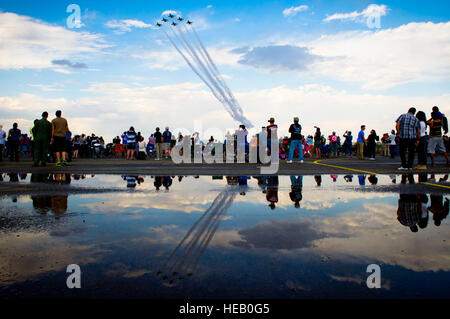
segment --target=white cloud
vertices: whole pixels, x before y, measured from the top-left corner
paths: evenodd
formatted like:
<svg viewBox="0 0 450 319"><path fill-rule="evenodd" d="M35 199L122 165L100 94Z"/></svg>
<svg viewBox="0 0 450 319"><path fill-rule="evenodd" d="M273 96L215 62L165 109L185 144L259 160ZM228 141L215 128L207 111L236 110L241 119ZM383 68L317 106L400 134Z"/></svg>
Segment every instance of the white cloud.
<svg viewBox="0 0 450 319"><path fill-rule="evenodd" d="M302 5L295 7L293 6L289 8L284 9L283 11L283 15L286 17L292 17L296 15L297 15L297 13L308 10L309 7L306 5Z"/></svg>
<svg viewBox="0 0 450 319"><path fill-rule="evenodd" d="M173 128L185 128L192 132L194 128L194 121L202 121L203 129L216 128L223 134L229 129L238 126L204 85L199 83L187 83L151 87L147 86L137 86L116 82L94 83L80 94L87 95L74 100L59 98L47 98L34 94L22 94L18 96L8 96L0 97L2 108L0 123L7 128L16 120L23 130L28 130L33 120L38 117L45 109L52 115L58 109L62 109L74 133L95 132L109 139L124 131L128 126L133 125L146 135L152 132L156 126L169 126ZM234 92L237 99L243 107L246 116L258 127L267 123L267 116L274 116L280 128L280 135L286 135L293 116L299 116L306 135L314 132L314 125L319 125L324 133L334 130L341 134L347 130L356 132L361 124L365 124L370 128L375 128L379 134L390 131L397 116L413 105L424 111L429 112L432 105L438 105L446 115L450 113L450 94L440 96L420 97L395 97L386 95L362 94L355 94L325 86L316 84L312 84L291 88L282 87L244 92ZM164 110L164 116L154 116ZM221 137L216 132L210 135Z"/></svg>
<svg viewBox="0 0 450 319"><path fill-rule="evenodd" d="M388 13L388 9L386 5L381 5L371 4L365 9L361 12L355 11L348 13L337 13L326 17L323 21L327 22L335 20L341 20L341 21L345 20L360 21L360 22L364 21L368 18L376 16L384 16Z"/></svg>
<svg viewBox="0 0 450 319"><path fill-rule="evenodd" d="M114 29L114 32L118 34L122 34L128 32L129 32L134 28L152 28L154 27L150 24L146 24L145 22L139 20L129 19L124 19L119 21L115 20L108 21L105 25L105 26L109 28Z"/></svg>
<svg viewBox="0 0 450 319"><path fill-rule="evenodd" d="M325 58L316 63L311 69L313 73L343 81L358 83L365 89L380 90L391 88L402 84L435 81L444 81L450 79L450 22L444 23L429 23L410 23L396 28L373 31L360 31L339 33L334 35L324 35L318 39L301 45L309 47L312 54L318 55Z"/></svg>
<svg viewBox="0 0 450 319"><path fill-rule="evenodd" d="M68 58L82 54L90 54L99 52L107 46L100 35L86 32L76 32L68 30L60 26L51 25L35 19L25 16L7 12L0 12L0 34L1 38L0 53L0 69L17 69L30 68L34 69L51 68L57 68L60 72L62 68L52 65L52 61Z"/></svg>

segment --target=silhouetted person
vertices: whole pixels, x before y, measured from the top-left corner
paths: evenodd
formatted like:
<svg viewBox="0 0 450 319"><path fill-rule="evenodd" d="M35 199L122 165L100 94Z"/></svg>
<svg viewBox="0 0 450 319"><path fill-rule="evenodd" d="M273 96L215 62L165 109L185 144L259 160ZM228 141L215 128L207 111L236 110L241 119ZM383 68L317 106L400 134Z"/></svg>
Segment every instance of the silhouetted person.
<svg viewBox="0 0 450 319"><path fill-rule="evenodd" d="M422 212L422 207L419 195L415 194L400 194L400 197L398 203L397 218L400 223L405 226L410 228L411 232L417 232L418 230L417 224L421 218Z"/></svg>
<svg viewBox="0 0 450 319"><path fill-rule="evenodd" d="M291 191L289 195L291 199L293 203L294 201L294 207L296 208L300 208L300 203L302 199L303 176L290 176L291 182Z"/></svg>
<svg viewBox="0 0 450 319"><path fill-rule="evenodd" d="M431 202L430 206L428 210L433 213L433 217L434 223L436 226L440 226L443 219L444 219L448 216L449 212L449 199L445 197L445 203L444 200L443 195L430 195L430 202Z"/></svg>

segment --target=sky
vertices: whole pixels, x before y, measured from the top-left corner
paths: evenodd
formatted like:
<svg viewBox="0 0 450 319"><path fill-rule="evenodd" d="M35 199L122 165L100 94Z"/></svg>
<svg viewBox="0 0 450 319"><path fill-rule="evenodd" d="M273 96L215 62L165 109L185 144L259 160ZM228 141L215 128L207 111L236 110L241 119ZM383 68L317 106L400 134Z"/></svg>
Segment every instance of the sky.
<svg viewBox="0 0 450 319"><path fill-rule="evenodd" d="M247 117L257 129L266 125L269 118L274 117L280 128L280 135L286 135L293 117L299 117L305 135L312 134L316 125L326 134L336 131L339 135L348 130L356 133L362 123L381 134L391 130L397 117L413 106L429 114L435 104L445 113L450 113L450 3L446 1L300 1L147 1L0 1L0 123L8 130L15 121L26 132L43 111L49 111L51 120L56 110L61 109L73 134L94 133L109 140L133 126L146 137L157 127L170 127L173 133L199 131L203 139L220 138L228 131L236 129L240 123L234 120L197 75L192 71L156 25L165 11L171 10L192 21L200 37ZM67 10L72 3L80 8L80 23L74 27L70 18L75 11Z"/></svg>

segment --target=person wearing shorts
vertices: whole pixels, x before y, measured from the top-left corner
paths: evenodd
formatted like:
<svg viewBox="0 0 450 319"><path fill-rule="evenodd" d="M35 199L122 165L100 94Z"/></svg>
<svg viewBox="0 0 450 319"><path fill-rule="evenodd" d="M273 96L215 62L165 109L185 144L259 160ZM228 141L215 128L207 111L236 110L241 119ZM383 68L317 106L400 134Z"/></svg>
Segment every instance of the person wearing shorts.
<svg viewBox="0 0 450 319"><path fill-rule="evenodd" d="M430 136L428 144L428 153L430 154L432 167L436 166L434 162L435 157L436 149L444 154L447 161L447 165L450 165L449 160L442 135L443 119L443 115L438 112L433 112L432 117L427 123L430 127Z"/></svg>
<svg viewBox="0 0 450 319"><path fill-rule="evenodd" d="M133 160L136 150L136 145L137 141L136 139L137 135L135 131L134 127L130 127L130 130L126 133L127 147L127 160Z"/></svg>
<svg viewBox="0 0 450 319"><path fill-rule="evenodd" d="M52 147L56 155L56 166L61 166L63 165L68 166L69 164L66 159L67 155L66 151L67 149L66 144L66 140L67 134L69 130L67 120L61 116L62 113L59 109L55 114L56 118L52 120L52 138L51 140L53 145Z"/></svg>

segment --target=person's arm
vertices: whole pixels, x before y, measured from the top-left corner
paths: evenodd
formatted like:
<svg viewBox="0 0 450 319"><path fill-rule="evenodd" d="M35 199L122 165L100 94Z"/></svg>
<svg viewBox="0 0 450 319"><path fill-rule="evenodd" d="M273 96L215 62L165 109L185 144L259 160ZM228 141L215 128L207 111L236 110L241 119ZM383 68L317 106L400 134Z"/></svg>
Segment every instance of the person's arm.
<svg viewBox="0 0 450 319"><path fill-rule="evenodd" d="M52 121L52 128L51 137L51 141L55 140L54 139L54 125Z"/></svg>

